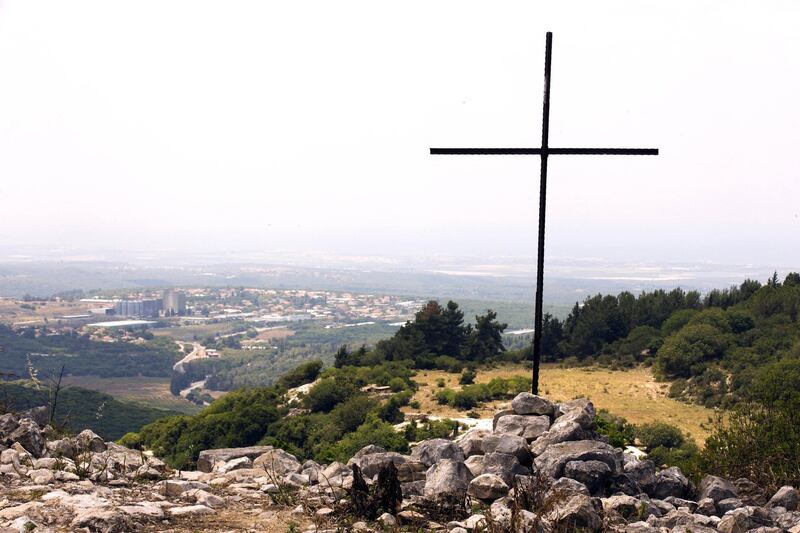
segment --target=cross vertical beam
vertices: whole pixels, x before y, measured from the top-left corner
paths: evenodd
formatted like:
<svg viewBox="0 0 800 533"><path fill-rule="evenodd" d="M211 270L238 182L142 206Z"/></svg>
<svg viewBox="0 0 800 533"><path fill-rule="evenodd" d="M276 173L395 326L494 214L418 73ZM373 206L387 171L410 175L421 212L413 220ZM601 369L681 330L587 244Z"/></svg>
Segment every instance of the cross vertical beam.
<svg viewBox="0 0 800 533"><path fill-rule="evenodd" d="M539 371L540 367L543 320L543 282L547 172L549 155L658 155L658 148L550 148L549 142L550 88L552 48L552 33L547 31L546 38L542 136L540 148L430 148L431 155L540 155L540 184L537 265L533 349L532 392L538 394Z"/></svg>
<svg viewBox="0 0 800 533"><path fill-rule="evenodd" d="M533 349L532 393L538 395L538 388L540 365L543 316L543 282L544 260L546 197L549 139L550 89L552 46L552 32L546 32L546 39L544 84L542 129L540 163L540 184L538 234L536 291L535 296L535 311Z"/></svg>

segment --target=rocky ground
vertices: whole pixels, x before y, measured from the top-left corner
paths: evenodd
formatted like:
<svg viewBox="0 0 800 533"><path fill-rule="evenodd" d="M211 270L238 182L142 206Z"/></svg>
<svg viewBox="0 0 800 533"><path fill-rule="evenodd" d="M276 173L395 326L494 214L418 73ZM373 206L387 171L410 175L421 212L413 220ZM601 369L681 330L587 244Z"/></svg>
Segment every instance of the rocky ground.
<svg viewBox="0 0 800 533"><path fill-rule="evenodd" d="M196 471L174 472L154 456L104 441L89 430L70 438L59 438L52 429L36 422L36 414L0 416L0 531L85 531L114 532L137 531L320 531L447 530L453 533L486 532L615 531L626 532L800 532L797 489L785 487L770 495L746 479L728 480L708 475L696 487L676 468L657 469L652 462L633 458L610 446L595 430L594 408L587 399L557 404L524 392L494 418L493 430L472 429L454 441L434 439L418 443L409 456L369 446L361 450L346 464L301 462L283 450L263 446L201 451Z"/></svg>

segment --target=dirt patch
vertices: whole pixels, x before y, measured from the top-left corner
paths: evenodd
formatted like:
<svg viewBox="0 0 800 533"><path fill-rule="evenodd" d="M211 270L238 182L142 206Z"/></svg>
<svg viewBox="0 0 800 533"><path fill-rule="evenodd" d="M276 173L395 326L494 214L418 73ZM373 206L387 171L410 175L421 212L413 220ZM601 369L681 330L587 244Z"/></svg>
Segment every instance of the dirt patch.
<svg viewBox="0 0 800 533"><path fill-rule="evenodd" d="M285 533L289 531L304 531L312 525L311 521L305 516L292 514L290 510L282 509L278 510L266 508L244 502L232 503L228 502L224 508L218 510L212 515L197 516L170 520L170 532L192 533L200 531L208 532L253 531L268 533ZM163 531L164 525L146 529L146 531Z"/></svg>
<svg viewBox="0 0 800 533"><path fill-rule="evenodd" d="M288 337L292 336L296 333L287 327L280 327L278 328L272 328L259 332L256 338L258 340L265 341L269 341L275 339L279 339Z"/></svg>

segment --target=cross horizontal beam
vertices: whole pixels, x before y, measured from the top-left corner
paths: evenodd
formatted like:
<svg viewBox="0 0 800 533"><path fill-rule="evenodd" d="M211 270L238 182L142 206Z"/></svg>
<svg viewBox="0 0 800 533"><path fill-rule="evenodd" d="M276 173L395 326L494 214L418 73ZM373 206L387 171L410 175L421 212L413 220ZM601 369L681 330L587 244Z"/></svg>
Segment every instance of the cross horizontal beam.
<svg viewBox="0 0 800 533"><path fill-rule="evenodd" d="M546 148L430 148L430 155L658 155L659 150L654 148L551 148Z"/></svg>

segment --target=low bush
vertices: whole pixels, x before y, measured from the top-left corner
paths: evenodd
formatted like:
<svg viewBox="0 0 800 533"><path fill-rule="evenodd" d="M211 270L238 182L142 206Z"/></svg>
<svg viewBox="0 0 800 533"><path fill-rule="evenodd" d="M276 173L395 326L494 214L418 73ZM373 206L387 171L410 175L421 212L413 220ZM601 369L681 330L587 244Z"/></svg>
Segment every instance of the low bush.
<svg viewBox="0 0 800 533"><path fill-rule="evenodd" d="M469 368L465 368L462 373L458 382L462 385L466 385L473 384L476 377L478 373L473 369Z"/></svg>
<svg viewBox="0 0 800 533"><path fill-rule="evenodd" d="M410 442L418 442L424 440L436 438L454 438L458 433L460 426L458 422L450 419L443 419L440 420L411 421L404 429L404 436Z"/></svg>
<svg viewBox="0 0 800 533"><path fill-rule="evenodd" d="M606 410L601 409L597 413L596 417L597 431L601 434L607 436L611 445L615 447L623 447L634 443L636 427L627 422L625 418L619 416L613 415Z"/></svg>

